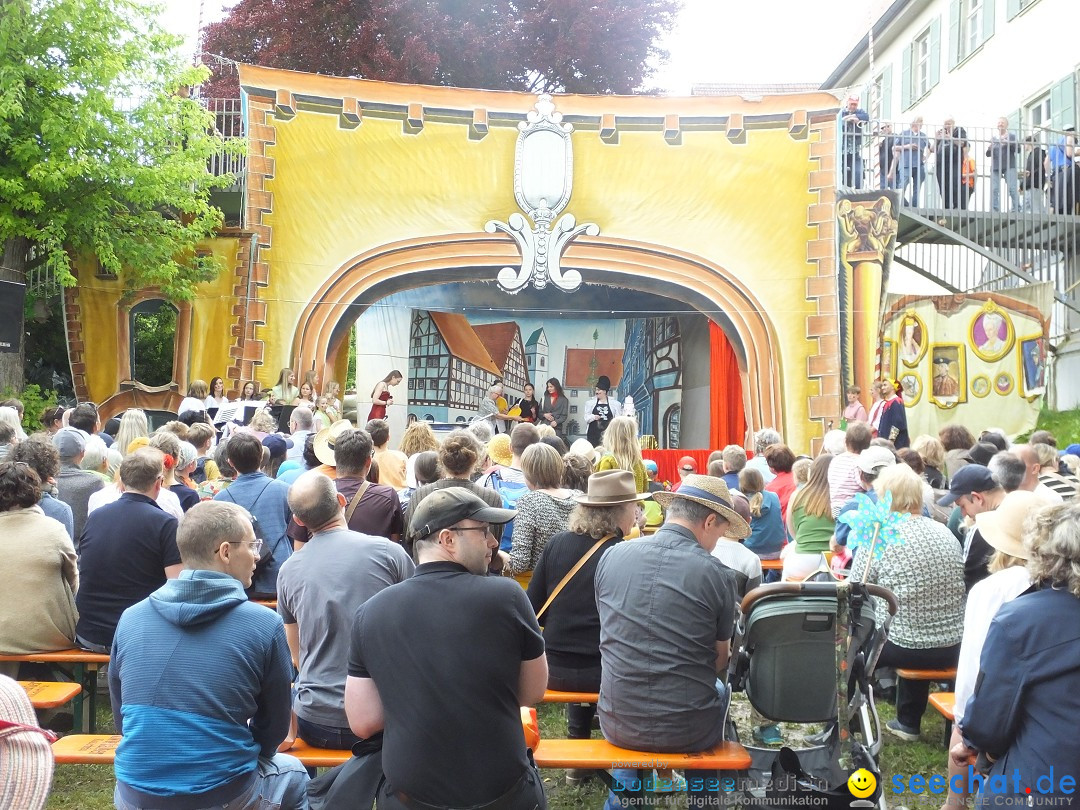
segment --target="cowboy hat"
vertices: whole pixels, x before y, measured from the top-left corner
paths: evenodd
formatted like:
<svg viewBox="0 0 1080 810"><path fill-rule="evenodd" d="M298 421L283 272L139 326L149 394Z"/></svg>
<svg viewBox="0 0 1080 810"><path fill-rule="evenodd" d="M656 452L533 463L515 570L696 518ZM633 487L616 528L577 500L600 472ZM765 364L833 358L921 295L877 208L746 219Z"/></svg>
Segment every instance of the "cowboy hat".
<svg viewBox="0 0 1080 810"><path fill-rule="evenodd" d="M686 499L704 506L717 513L731 524L724 535L733 539L743 539L750 536L750 528L748 524L733 507L733 500L726 484L722 479L707 475L689 474L684 477L677 490L670 492L653 492L653 499L667 509L675 498Z"/></svg>
<svg viewBox="0 0 1080 810"><path fill-rule="evenodd" d="M336 459L334 453L335 442L342 432L355 428L349 420L342 419L334 423L327 428L320 430L313 443L313 449L316 456L321 462L327 465L336 467Z"/></svg>
<svg viewBox="0 0 1080 810"><path fill-rule="evenodd" d="M606 470L589 475L587 487L587 494L575 497L577 503L589 506L606 506L623 504L645 500L650 497L650 493L637 493L634 476L632 472L625 470Z"/></svg>

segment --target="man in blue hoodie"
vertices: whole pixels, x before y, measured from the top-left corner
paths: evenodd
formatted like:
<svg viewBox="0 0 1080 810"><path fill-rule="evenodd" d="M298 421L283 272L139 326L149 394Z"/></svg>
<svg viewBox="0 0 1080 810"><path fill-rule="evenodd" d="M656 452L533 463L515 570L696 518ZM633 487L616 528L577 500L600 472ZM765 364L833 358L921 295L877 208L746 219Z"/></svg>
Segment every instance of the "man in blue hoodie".
<svg viewBox="0 0 1080 810"><path fill-rule="evenodd" d="M276 752L289 731L291 663L283 622L274 611L248 601L243 591L251 582L259 552L249 513L235 504L205 501L186 512L176 538L184 568L180 575L122 613L114 638L109 676L114 723L123 738L117 750L115 805L120 810L143 808L190 810L213 807L229 810L268 806L285 810L306 809L306 770L296 758Z"/></svg>

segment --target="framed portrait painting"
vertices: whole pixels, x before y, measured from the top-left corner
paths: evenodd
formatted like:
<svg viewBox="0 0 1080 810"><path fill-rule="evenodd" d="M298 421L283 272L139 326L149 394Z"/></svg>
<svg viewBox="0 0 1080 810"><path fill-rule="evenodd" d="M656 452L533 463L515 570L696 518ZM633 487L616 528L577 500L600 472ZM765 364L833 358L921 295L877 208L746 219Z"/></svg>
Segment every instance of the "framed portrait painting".
<svg viewBox="0 0 1080 810"><path fill-rule="evenodd" d="M964 345L956 343L941 343L931 345L930 350L932 372L928 387L930 401L941 408L951 408L967 400L966 357Z"/></svg>
<svg viewBox="0 0 1080 810"><path fill-rule="evenodd" d="M1031 335L1019 338L1018 343L1018 378L1021 383L1021 392L1024 397L1038 396L1045 393L1046 383L1046 372L1047 350L1046 339L1041 335Z"/></svg>
<svg viewBox="0 0 1080 810"><path fill-rule="evenodd" d="M1014 326L1007 313L991 300L972 319L969 328L969 344L978 358L987 362L994 362L1004 357L1012 348L1015 337Z"/></svg>

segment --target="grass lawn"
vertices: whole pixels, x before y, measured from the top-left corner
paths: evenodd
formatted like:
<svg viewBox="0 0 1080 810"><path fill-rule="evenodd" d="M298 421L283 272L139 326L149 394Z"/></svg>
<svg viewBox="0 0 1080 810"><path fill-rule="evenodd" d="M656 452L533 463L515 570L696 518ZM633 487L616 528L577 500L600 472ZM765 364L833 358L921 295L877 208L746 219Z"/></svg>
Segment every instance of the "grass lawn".
<svg viewBox="0 0 1080 810"><path fill-rule="evenodd" d="M922 739L918 742L905 742L886 735L880 761L883 779L887 782L895 773L909 776L915 773L926 775L946 774L946 753L943 743L943 719L929 708L922 722ZM79 810L111 810L114 782L112 768L108 766L64 765L57 768L48 808L71 808ZM567 810L579 808L598 810L603 806L606 793L595 778L580 788L567 786L563 770L546 770L542 772L551 810ZM538 710L542 737L565 737L564 706L546 703ZM99 710L99 733L112 732L111 715L106 707ZM893 708L885 703L878 703L883 723L894 716ZM894 803L911 805L917 804L908 798ZM736 703L744 700L743 695L735 695ZM740 733L746 734L740 725Z"/></svg>

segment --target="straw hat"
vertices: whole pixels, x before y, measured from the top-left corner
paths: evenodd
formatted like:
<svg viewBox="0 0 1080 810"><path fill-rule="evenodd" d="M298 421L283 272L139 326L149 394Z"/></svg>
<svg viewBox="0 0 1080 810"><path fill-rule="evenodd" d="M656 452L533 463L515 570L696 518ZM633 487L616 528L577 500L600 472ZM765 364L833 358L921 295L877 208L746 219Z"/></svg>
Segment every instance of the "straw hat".
<svg viewBox="0 0 1080 810"><path fill-rule="evenodd" d="M976 525L984 539L996 550L1020 559L1027 560L1030 555L1023 542L1023 526L1028 515L1038 511L1049 504L1046 499L1030 491L1018 490L1007 494L995 510L981 513L975 516Z"/></svg>
<svg viewBox="0 0 1080 810"><path fill-rule="evenodd" d="M503 466L507 466L511 465L513 458L511 447L511 440L509 434L501 433L496 435L487 443L487 453L490 460L495 464Z"/></svg>
<svg viewBox="0 0 1080 810"><path fill-rule="evenodd" d="M683 479L677 490L652 493L653 499L666 509L677 498L693 501L716 512L732 524L724 534L733 539L743 539L750 536L750 526L733 508L733 500L726 484L722 479L708 475L688 474Z"/></svg>
<svg viewBox="0 0 1080 810"><path fill-rule="evenodd" d="M595 466L600 457L599 451L585 438L579 438L574 440L569 449L569 453L581 456L589 460Z"/></svg>
<svg viewBox="0 0 1080 810"><path fill-rule="evenodd" d="M589 506L606 506L623 504L645 500L650 497L650 493L637 493L634 476L632 472L625 470L612 469L594 473L588 477L587 494L575 497L577 503Z"/></svg>
<svg viewBox="0 0 1080 810"><path fill-rule="evenodd" d="M321 462L327 465L336 467L336 459L334 453L334 445L336 440L344 431L353 429L353 424L348 420L340 420L319 431L313 443L313 449L316 456Z"/></svg>

